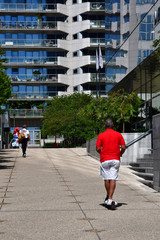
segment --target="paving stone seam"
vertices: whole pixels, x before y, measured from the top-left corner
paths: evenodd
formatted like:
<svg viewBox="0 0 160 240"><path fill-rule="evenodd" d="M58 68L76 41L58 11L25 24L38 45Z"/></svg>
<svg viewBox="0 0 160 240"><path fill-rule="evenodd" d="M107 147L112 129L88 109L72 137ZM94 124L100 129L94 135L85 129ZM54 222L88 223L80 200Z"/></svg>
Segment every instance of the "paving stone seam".
<svg viewBox="0 0 160 240"><path fill-rule="evenodd" d="M46 150L45 151L45 152L47 156L47 157L50 161L51 162L53 167L55 168L53 169L56 169L59 174L64 181L65 181L66 185L66 186L75 200L76 202L77 200L77 204L83 215L85 219L87 219L87 215L86 214L82 208L80 203L78 202L76 197L72 191L71 189L70 191L70 189L65 180L65 179L62 174L59 173L59 170L58 170L53 162L53 161L48 154ZM88 219L87 221L89 224L91 228L91 232L92 230L96 235L99 240L101 240L101 238L98 233L98 230L94 228L93 223L92 225L91 220ZM72 154L73 152L76 156L80 156L79 155L72 151Z"/></svg>
<svg viewBox="0 0 160 240"><path fill-rule="evenodd" d="M4 191L4 195L2 200L2 204L0 206L0 211L2 211L2 207L4 203L5 199L6 196L8 191L9 185L11 182L12 176L15 166L17 159L18 153L17 151L15 158L14 157L14 162L9 176L7 184Z"/></svg>

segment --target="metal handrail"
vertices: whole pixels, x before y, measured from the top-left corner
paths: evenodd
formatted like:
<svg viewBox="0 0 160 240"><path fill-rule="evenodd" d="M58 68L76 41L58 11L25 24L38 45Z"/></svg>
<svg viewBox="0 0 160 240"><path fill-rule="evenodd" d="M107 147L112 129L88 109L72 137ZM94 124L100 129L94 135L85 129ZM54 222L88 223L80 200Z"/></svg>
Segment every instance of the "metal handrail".
<svg viewBox="0 0 160 240"><path fill-rule="evenodd" d="M152 133L152 129L149 130L143 134L129 142L129 143L126 144L126 148L130 147L132 145L140 140L144 138L148 135Z"/></svg>

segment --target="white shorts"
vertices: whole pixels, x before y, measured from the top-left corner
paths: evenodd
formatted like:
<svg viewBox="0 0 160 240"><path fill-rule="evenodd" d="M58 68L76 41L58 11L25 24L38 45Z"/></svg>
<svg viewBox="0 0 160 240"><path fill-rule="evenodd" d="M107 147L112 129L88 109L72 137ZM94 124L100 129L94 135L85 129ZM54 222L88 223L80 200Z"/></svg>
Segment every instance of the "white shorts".
<svg viewBox="0 0 160 240"><path fill-rule="evenodd" d="M112 159L114 160L107 160L104 162L100 163L100 175L102 176L103 180L118 180L118 174L120 165L120 161L118 160Z"/></svg>

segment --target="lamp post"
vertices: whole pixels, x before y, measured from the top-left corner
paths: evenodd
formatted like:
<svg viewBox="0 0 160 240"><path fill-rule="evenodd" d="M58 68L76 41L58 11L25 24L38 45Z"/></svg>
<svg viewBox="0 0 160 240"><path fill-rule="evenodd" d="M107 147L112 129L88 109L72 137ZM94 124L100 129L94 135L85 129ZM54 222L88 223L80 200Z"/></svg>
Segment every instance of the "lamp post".
<svg viewBox="0 0 160 240"><path fill-rule="evenodd" d="M76 147L76 113L75 111L74 120L74 147Z"/></svg>
<svg viewBox="0 0 160 240"><path fill-rule="evenodd" d="M13 113L14 120L13 118L14 121L13 124L15 130L15 115L17 114Z"/></svg>

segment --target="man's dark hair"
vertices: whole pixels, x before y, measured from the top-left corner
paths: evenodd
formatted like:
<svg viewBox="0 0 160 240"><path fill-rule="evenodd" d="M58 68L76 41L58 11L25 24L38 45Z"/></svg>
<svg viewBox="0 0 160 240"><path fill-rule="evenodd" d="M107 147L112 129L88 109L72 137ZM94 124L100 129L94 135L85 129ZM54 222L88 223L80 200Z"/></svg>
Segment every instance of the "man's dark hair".
<svg viewBox="0 0 160 240"><path fill-rule="evenodd" d="M106 129L113 129L114 125L112 119L108 118L107 120L106 118L105 125Z"/></svg>
<svg viewBox="0 0 160 240"><path fill-rule="evenodd" d="M22 125L24 126L22 127L27 129L27 125Z"/></svg>

